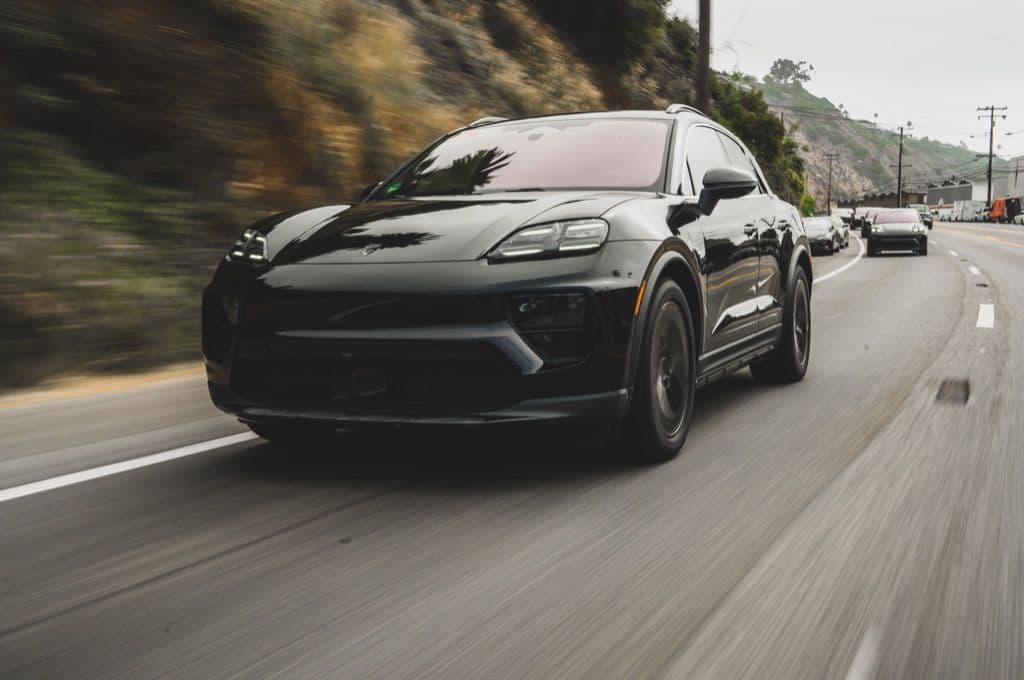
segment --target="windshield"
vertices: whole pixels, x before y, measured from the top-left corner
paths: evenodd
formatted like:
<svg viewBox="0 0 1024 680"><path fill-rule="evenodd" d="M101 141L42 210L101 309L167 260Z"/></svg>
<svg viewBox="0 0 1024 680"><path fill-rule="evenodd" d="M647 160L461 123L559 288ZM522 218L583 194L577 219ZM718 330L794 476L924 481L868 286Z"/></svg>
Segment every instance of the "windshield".
<svg viewBox="0 0 1024 680"><path fill-rule="evenodd" d="M877 224L895 224L916 223L920 222L919 214L917 210L909 209L886 210L880 211L874 221Z"/></svg>
<svg viewBox="0 0 1024 680"><path fill-rule="evenodd" d="M377 193L376 199L433 195L458 195L513 191L564 189L618 189L652 191L661 190L671 124L667 119L592 119L540 119L464 130L440 142Z"/></svg>
<svg viewBox="0 0 1024 680"><path fill-rule="evenodd" d="M912 204L907 207L914 209L919 213L925 214L929 212L928 206L921 204Z"/></svg>

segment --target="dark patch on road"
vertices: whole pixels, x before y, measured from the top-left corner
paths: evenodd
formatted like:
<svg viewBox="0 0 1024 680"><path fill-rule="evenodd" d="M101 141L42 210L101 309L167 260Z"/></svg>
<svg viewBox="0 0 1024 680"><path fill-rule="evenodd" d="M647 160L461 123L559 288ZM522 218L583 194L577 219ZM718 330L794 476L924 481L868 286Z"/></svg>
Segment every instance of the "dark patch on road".
<svg viewBox="0 0 1024 680"><path fill-rule="evenodd" d="M938 401L962 404L968 401L970 392L969 385L969 381L965 379L944 379L940 385L936 399Z"/></svg>

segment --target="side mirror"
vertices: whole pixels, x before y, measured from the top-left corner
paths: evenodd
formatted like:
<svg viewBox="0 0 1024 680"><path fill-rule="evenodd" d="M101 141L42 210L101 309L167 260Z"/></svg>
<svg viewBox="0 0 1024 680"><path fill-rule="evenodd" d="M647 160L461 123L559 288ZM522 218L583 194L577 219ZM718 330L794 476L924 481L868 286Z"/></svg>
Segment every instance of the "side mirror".
<svg viewBox="0 0 1024 680"><path fill-rule="evenodd" d="M758 182L751 173L736 168L724 167L708 170L703 179L703 187L698 202L698 207L703 215L711 215L720 200L738 198L749 194L757 188Z"/></svg>
<svg viewBox="0 0 1024 680"><path fill-rule="evenodd" d="M677 233L680 228L701 216L711 215L720 200L738 198L747 195L758 187L758 181L751 173L735 168L723 167L709 170L704 176L703 181L704 187L697 199L687 198L683 203L672 208L669 216L668 223L673 232Z"/></svg>
<svg viewBox="0 0 1024 680"><path fill-rule="evenodd" d="M361 191L359 195L359 201L363 201L367 199L383 182L378 182L365 187Z"/></svg>

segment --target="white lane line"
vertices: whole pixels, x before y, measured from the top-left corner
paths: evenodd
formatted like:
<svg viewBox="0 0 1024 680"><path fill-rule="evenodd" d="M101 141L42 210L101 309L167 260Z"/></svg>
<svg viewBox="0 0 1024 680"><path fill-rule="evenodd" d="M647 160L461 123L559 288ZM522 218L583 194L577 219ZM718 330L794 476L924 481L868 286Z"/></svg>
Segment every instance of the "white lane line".
<svg viewBox="0 0 1024 680"><path fill-rule="evenodd" d="M207 441L158 453L59 476L18 486L0 489L0 503L43 492L137 469L249 441L258 437L253 433L247 432Z"/></svg>
<svg viewBox="0 0 1024 680"><path fill-rule="evenodd" d="M968 267L968 268L971 273L976 276L980 276L981 274L980 270L975 266L972 265Z"/></svg>
<svg viewBox="0 0 1024 680"><path fill-rule="evenodd" d="M931 245L937 245L937 242L933 241L935 240L931 240L929 241Z"/></svg>
<svg viewBox="0 0 1024 680"><path fill-rule="evenodd" d="M959 255L956 251L950 250L949 252L952 256L957 257L959 257Z"/></svg>
<svg viewBox="0 0 1024 680"><path fill-rule="evenodd" d="M865 253L865 247L863 242L858 236L854 235L854 238L857 240L859 248L859 252L852 261L844 265L833 271L819 277L814 277L814 283L816 284L827 280L838 275L856 264L860 260L862 259Z"/></svg>
<svg viewBox="0 0 1024 680"><path fill-rule="evenodd" d="M877 626L872 625L865 634L859 646L846 676L846 680L866 680L874 676L877 662L880 643L880 632Z"/></svg>
<svg viewBox="0 0 1024 680"><path fill-rule="evenodd" d="M994 328L994 304L981 304L979 308L979 312L976 326L979 328Z"/></svg>

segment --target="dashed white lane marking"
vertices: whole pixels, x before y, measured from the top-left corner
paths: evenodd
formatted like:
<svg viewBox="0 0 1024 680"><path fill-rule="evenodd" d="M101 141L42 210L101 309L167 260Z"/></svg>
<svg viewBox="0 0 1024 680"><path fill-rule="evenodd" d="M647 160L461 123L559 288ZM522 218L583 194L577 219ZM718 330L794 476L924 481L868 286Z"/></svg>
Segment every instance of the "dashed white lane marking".
<svg viewBox="0 0 1024 680"><path fill-rule="evenodd" d="M968 268L971 273L976 276L980 276L981 274L980 270L975 266L972 265L968 267Z"/></svg>
<svg viewBox="0 0 1024 680"><path fill-rule="evenodd" d="M959 257L959 255L956 251L950 250L949 252L952 256L957 257Z"/></svg>
<svg viewBox="0 0 1024 680"><path fill-rule="evenodd" d="M976 324L978 328L994 328L994 304L981 304L979 308L979 312Z"/></svg>
<svg viewBox="0 0 1024 680"><path fill-rule="evenodd" d="M814 277L814 284L820 283L838 275L853 266L862 259L865 253L865 247L863 241L855 235L854 236L858 243L859 249L858 253L852 261L844 265L833 271L819 277Z"/></svg>
<svg viewBox="0 0 1024 680"><path fill-rule="evenodd" d="M207 441L154 454L106 465L0 490L0 503L43 492L137 469L249 441L258 437L253 433L247 432Z"/></svg>
<svg viewBox="0 0 1024 680"><path fill-rule="evenodd" d="M933 241L935 240L931 240L929 241L931 245L937 245L937 242Z"/></svg>
<svg viewBox="0 0 1024 680"><path fill-rule="evenodd" d="M880 641L880 633L877 626L872 625L865 634L857 650L847 674L846 680L866 680L874 676L878 656Z"/></svg>

